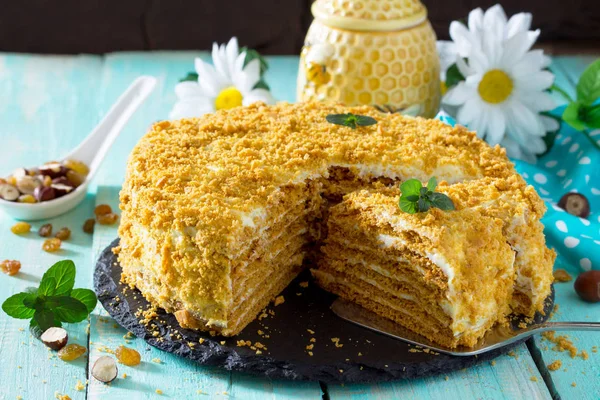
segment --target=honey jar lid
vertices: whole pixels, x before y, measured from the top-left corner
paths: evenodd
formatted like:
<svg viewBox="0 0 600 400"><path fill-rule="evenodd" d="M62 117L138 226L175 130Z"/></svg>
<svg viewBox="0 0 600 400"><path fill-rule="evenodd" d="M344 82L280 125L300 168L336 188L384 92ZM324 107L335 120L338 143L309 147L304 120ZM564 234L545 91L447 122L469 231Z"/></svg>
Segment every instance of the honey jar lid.
<svg viewBox="0 0 600 400"><path fill-rule="evenodd" d="M316 0L311 7L314 18L328 26L341 29L359 31L392 31L410 28L423 22L427 17L427 10L419 0Z"/></svg>

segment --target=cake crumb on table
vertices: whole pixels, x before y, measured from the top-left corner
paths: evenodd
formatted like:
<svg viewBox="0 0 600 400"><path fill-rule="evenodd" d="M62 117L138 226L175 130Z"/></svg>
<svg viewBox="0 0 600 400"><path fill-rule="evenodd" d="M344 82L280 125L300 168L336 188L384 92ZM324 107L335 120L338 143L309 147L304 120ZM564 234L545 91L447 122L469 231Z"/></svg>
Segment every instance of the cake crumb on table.
<svg viewBox="0 0 600 400"><path fill-rule="evenodd" d="M535 376L531 376L530 379L531 381L536 382L538 381L537 377Z"/></svg>
<svg viewBox="0 0 600 400"><path fill-rule="evenodd" d="M156 394L161 395L163 394L163 391L160 389L156 389L155 392Z"/></svg>
<svg viewBox="0 0 600 400"><path fill-rule="evenodd" d="M300 282L299 285L304 288L307 288L309 284L308 281L303 281L305 282Z"/></svg>
<svg viewBox="0 0 600 400"><path fill-rule="evenodd" d="M160 364L162 363L162 360L159 358L153 358L151 361L155 363Z"/></svg>
<svg viewBox="0 0 600 400"><path fill-rule="evenodd" d="M571 385L572 387L576 387L578 385L574 382L572 382Z"/></svg>
<svg viewBox="0 0 600 400"><path fill-rule="evenodd" d="M85 385L79 380L78 380L75 386L75 390L77 391L81 391L85 390Z"/></svg>
<svg viewBox="0 0 600 400"><path fill-rule="evenodd" d="M281 296L277 296L274 301L274 306L278 306L284 303L285 301L285 299L283 295L279 295Z"/></svg>
<svg viewBox="0 0 600 400"><path fill-rule="evenodd" d="M553 273L555 283L556 282L568 282L572 281L572 277L566 270L562 269L556 269Z"/></svg>
<svg viewBox="0 0 600 400"><path fill-rule="evenodd" d="M548 369L551 371L555 371L561 368L562 364L562 361L560 360L556 360L550 364L547 365Z"/></svg>
<svg viewBox="0 0 600 400"><path fill-rule="evenodd" d="M554 331L550 331L542 333L542 337L554 344L553 350L561 352L568 351L571 358L575 358L578 353L578 349L574 345L571 340L570 341L566 335L560 335L556 336Z"/></svg>
<svg viewBox="0 0 600 400"><path fill-rule="evenodd" d="M496 364L496 361L494 360L493 360L489 363L493 366L497 365Z"/></svg>

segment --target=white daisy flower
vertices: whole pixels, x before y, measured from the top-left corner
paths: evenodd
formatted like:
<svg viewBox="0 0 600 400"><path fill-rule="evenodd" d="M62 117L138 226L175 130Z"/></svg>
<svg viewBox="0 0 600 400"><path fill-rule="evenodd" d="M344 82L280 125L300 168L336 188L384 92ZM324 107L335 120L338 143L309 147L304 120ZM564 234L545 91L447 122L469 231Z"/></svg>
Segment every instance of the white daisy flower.
<svg viewBox="0 0 600 400"><path fill-rule="evenodd" d="M539 36L539 30L530 31L531 14L523 13L515 15L508 20L501 6L497 5L484 12L478 8L470 13L467 27L456 21L451 22L450 34L456 46L456 61L458 69L465 78L447 92L442 101L447 111L454 115L457 121L475 131L491 145L499 144L506 147L509 156L535 162L535 155L543 153L547 148L543 139L547 131L558 130L558 124L554 119L541 115L540 112L552 110L556 105L546 90L553 84L554 75L545 69L550 61L541 50L529 50Z"/></svg>
<svg viewBox="0 0 600 400"><path fill-rule="evenodd" d="M178 99L169 116L172 119L196 117L222 109L226 109L249 104L260 101L270 104L274 103L274 98L268 90L254 87L260 81L260 61L256 59L252 60L244 67L246 53L239 53L237 38L233 37L226 46L213 43L212 58L214 66L203 61L199 58L195 58L195 68L198 75L198 82L189 81L181 82L174 88Z"/></svg>

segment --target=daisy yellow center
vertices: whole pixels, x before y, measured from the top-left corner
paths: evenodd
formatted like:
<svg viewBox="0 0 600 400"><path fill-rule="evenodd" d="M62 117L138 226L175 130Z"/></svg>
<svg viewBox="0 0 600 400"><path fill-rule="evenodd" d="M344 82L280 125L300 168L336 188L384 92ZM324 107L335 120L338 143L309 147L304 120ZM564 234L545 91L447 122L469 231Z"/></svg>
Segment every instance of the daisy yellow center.
<svg viewBox="0 0 600 400"><path fill-rule="evenodd" d="M221 90L215 100L215 106L216 110L234 108L242 105L243 95L238 89L233 86Z"/></svg>
<svg viewBox="0 0 600 400"><path fill-rule="evenodd" d="M497 69L487 71L484 75L478 86L478 92L483 100L489 103L496 104L504 102L509 97L513 90L513 81L504 71Z"/></svg>

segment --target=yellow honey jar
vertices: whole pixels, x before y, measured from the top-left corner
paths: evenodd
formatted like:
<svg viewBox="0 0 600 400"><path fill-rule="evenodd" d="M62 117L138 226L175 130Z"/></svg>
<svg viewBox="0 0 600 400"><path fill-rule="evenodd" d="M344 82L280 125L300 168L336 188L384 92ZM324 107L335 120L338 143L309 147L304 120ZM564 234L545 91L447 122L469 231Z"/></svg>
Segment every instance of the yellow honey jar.
<svg viewBox="0 0 600 400"><path fill-rule="evenodd" d="M301 53L297 87L297 101L335 101L351 105L374 105L381 109L393 112L405 110L423 116L432 117L437 113L440 100L440 69L436 46L436 36L427 18L427 10L419 0L316 0L311 7L314 19L310 27Z"/></svg>

